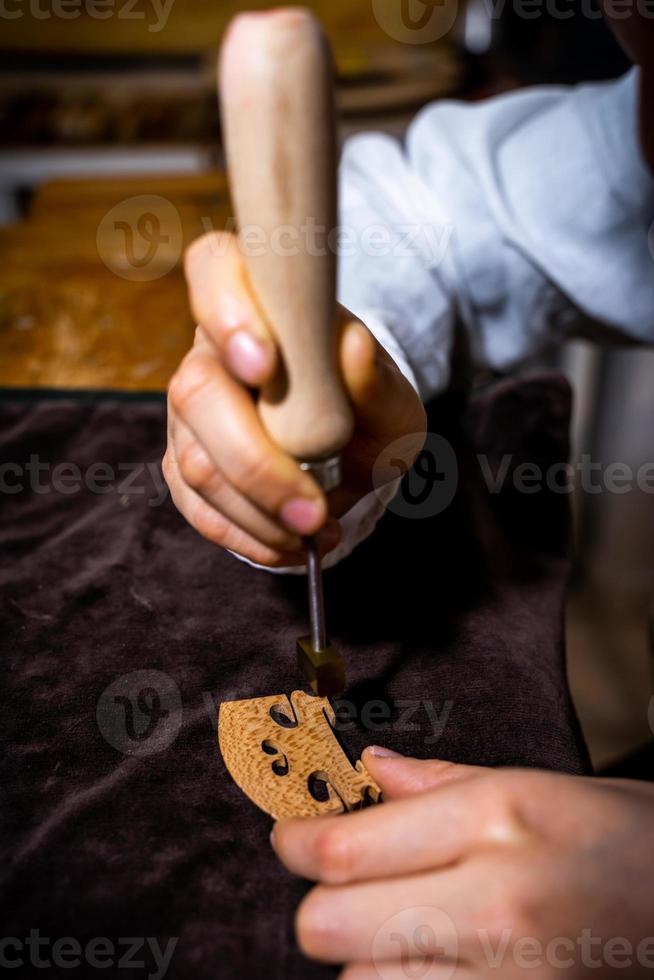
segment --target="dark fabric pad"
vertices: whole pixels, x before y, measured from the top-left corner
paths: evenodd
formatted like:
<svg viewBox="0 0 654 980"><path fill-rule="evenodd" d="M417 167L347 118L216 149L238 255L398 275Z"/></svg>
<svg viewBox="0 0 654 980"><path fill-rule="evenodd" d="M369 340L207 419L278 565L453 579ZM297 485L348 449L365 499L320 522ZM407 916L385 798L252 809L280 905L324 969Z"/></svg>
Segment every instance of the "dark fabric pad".
<svg viewBox="0 0 654 980"><path fill-rule="evenodd" d="M159 465L165 442L165 408L161 400L6 399L0 403L3 474L1 543L3 698L1 881L3 935L91 938L178 937L168 977L300 980L334 976L337 970L305 962L294 945L293 912L308 886L281 869L267 843L271 821L244 797L225 770L217 749L216 707L222 700L288 692L302 685L295 664L295 639L307 631L306 580L253 569L200 538L161 496ZM353 760L367 744L380 743L405 753L491 766L542 767L576 774L588 770L588 759L565 682L562 605L568 571L568 497L548 490L521 494L511 478L525 460L546 468L567 458L570 391L558 376L544 375L502 383L465 406L453 395L430 406L430 427L456 449L458 488L451 505L433 516L419 476L410 475L400 503L412 516L387 513L373 536L324 578L331 638L346 656L350 685L339 708L339 736ZM478 454L492 473L507 467L501 491L489 493ZM102 976L145 977L149 969L113 966ZM61 462L75 464L89 486L75 491L76 469L54 471ZM96 975L96 970L68 970L60 975ZM439 493L445 478L436 474L433 491Z"/></svg>

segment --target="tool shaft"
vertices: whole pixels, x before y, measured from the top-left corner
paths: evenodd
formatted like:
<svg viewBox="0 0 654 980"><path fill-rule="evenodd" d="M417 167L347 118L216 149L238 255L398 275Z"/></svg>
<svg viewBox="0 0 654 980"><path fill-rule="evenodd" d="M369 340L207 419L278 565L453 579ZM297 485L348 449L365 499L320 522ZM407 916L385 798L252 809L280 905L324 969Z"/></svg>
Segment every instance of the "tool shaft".
<svg viewBox="0 0 654 980"><path fill-rule="evenodd" d="M310 619L311 639L312 646L317 652L324 651L327 647L327 640L324 601L322 570L317 536L306 537L305 542L307 553L308 590Z"/></svg>
<svg viewBox="0 0 654 980"><path fill-rule="evenodd" d="M354 417L340 371L339 342L340 332L336 304L337 255L330 243L330 232L337 227L337 144L333 92L333 67L328 45L318 22L308 10L294 7L239 15L232 22L222 49L219 83L225 146L235 218L241 230L252 226L262 231L268 246L254 251L242 237L241 248L249 282L279 348L278 371L261 390L257 404L262 423L278 446L309 469L327 494L339 483L338 456L353 435ZM311 637L299 640L299 658L314 691L321 696L345 688L342 658L329 645L326 632L320 552L316 536L306 539ZM297 247L292 254L272 246L281 227L295 230ZM318 228L322 247L309 247L306 227Z"/></svg>

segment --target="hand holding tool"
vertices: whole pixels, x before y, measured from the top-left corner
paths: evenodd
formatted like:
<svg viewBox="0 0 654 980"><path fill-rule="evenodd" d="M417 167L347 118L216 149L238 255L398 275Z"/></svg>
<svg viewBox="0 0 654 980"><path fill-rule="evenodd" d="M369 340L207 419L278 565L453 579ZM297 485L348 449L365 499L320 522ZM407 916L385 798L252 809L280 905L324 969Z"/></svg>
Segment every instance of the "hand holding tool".
<svg viewBox="0 0 654 980"><path fill-rule="evenodd" d="M224 139L232 197L247 273L257 301L277 340L281 367L273 381L262 390L258 404L262 420L275 441L314 475L327 493L340 482L339 454L352 435L353 415L339 371L336 307L336 259L332 234L337 225L336 150L331 57L318 21L304 8L285 8L263 13L240 14L232 22L221 53L219 88ZM321 696L339 693L346 684L342 660L327 639L322 588L322 572L316 537L307 540L311 635L298 641L298 660L315 693Z"/></svg>

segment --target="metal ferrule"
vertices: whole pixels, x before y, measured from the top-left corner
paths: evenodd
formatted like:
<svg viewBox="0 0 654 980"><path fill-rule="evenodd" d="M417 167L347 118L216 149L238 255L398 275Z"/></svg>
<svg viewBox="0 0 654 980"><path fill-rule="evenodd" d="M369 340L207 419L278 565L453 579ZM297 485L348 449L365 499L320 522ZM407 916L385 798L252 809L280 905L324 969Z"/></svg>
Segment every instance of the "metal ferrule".
<svg viewBox="0 0 654 980"><path fill-rule="evenodd" d="M337 455L323 460L303 462L299 464L303 471L308 472L314 477L326 494L337 488L341 481L341 457Z"/></svg>

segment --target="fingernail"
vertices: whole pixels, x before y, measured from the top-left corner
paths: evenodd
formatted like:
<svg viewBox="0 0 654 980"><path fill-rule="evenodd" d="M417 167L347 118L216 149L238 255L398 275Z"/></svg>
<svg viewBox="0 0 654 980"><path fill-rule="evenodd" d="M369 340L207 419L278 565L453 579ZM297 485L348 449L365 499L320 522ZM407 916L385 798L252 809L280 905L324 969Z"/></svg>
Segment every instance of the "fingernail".
<svg viewBox="0 0 654 980"><path fill-rule="evenodd" d="M379 758L404 758L401 754L389 748L374 745L367 747L367 751L374 757Z"/></svg>
<svg viewBox="0 0 654 980"><path fill-rule="evenodd" d="M265 345L247 331L238 330L229 337L226 348L228 364L233 372L246 383L257 384L265 374L270 365L270 355Z"/></svg>
<svg viewBox="0 0 654 980"><path fill-rule="evenodd" d="M288 529L301 535L307 535L315 532L323 515L323 509L320 502L302 498L295 498L285 503L280 510L280 518Z"/></svg>

